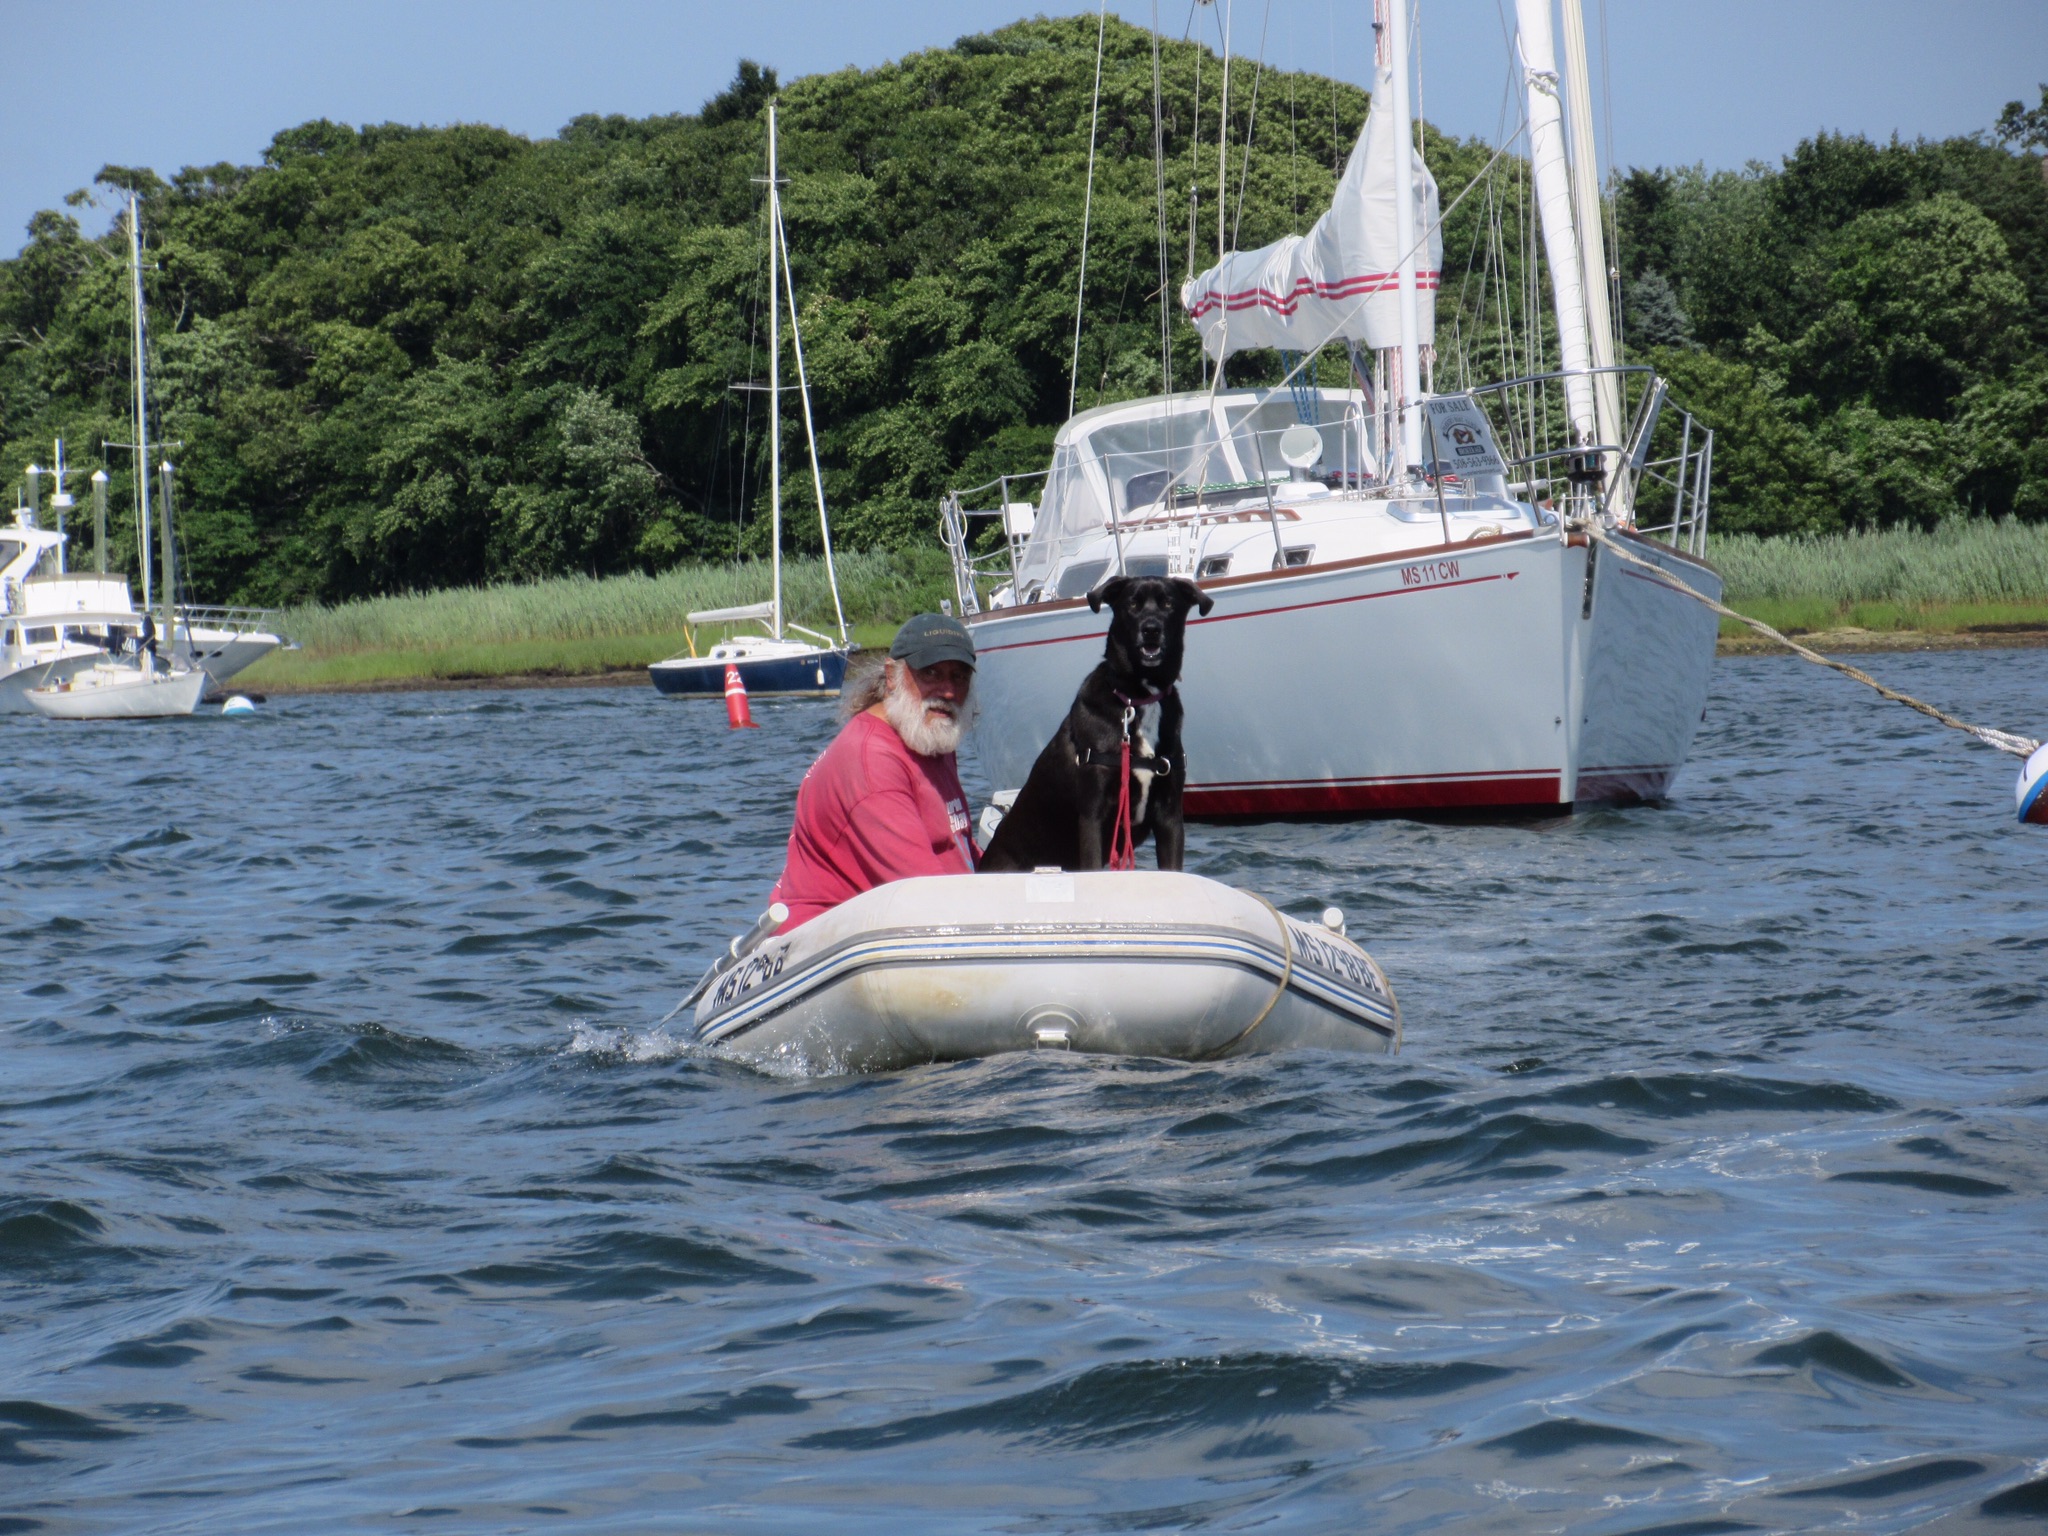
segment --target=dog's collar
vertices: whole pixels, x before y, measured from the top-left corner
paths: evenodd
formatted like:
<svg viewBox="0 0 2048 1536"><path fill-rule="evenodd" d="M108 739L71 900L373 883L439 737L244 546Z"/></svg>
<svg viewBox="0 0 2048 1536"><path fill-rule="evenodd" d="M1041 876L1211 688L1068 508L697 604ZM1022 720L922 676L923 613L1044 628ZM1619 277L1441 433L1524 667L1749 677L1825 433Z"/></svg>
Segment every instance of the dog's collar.
<svg viewBox="0 0 2048 1536"><path fill-rule="evenodd" d="M1118 700L1128 708L1142 708L1161 703L1167 698L1177 693L1177 684L1169 684L1167 687L1153 694L1136 697L1124 694L1121 690L1111 689Z"/></svg>

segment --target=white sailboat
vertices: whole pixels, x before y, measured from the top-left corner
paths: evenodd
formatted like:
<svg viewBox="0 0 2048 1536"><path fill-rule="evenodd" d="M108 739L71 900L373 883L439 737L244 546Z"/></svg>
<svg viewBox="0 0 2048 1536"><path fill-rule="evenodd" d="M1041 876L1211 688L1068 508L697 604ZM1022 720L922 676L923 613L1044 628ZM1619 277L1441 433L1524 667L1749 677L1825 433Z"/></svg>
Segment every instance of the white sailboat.
<svg viewBox="0 0 2048 1536"><path fill-rule="evenodd" d="M650 665L653 686L664 695L722 699L728 667L736 668L750 696L834 696L843 683L851 647L839 594L805 372L797 308L779 196L775 102L768 105L768 171L769 413L772 590L768 602L687 613L688 626L760 622L766 633L725 638L699 657L692 637L690 653ZM821 532L839 632L838 641L785 618L783 600L782 567L780 314L786 297Z"/></svg>
<svg viewBox="0 0 2048 1536"><path fill-rule="evenodd" d="M162 570L161 621L152 620L145 609L133 659L101 661L26 690L22 697L31 709L48 718L75 720L136 719L191 715L211 678L202 668L157 655L151 629L169 637L175 634L176 561L169 494L159 501ZM147 581L150 514L145 366L145 320L142 289L138 198L131 195L129 218L134 339L134 418L136 437L138 508L143 540L141 559ZM170 465L162 466L168 491Z"/></svg>
<svg viewBox="0 0 2048 1536"><path fill-rule="evenodd" d="M1019 786L1098 655L1104 621L1085 602L1089 590L1116 573L1189 575L1216 601L1212 612L1189 622L1183 682L1189 815L1220 818L1552 807L1663 796L1685 759L1704 706L1717 626L1711 613L1620 561L1600 562L1595 531L1716 597L1720 578L1702 561L1713 434L1675 408L1651 370L1614 365L1586 300L1606 271L1597 221L1576 221L1546 0L1517 0L1522 76L1563 360L1560 368L1456 393L1432 390L1433 310L1442 252L1436 189L1412 144L1406 4L1379 2L1380 71L1370 113L1331 207L1307 235L1223 257L1181 290L1217 369L1215 387L1084 410L1059 431L1040 504L1011 500L1018 477L947 497L940 511L959 604L975 637L982 708L976 749L996 786ZM1232 354L1256 346L1310 355L1336 343L1350 352L1352 387L1224 388L1222 370ZM1671 521L1661 540L1636 525L1636 507L1653 484L1672 488ZM1008 546L990 557L972 554L968 518L1002 517ZM1577 139L1579 188L1594 199L1589 108ZM1675 455L1651 457L1660 420L1681 442ZM999 505L970 509L967 499L993 489ZM1582 56L1568 88L1584 91Z"/></svg>

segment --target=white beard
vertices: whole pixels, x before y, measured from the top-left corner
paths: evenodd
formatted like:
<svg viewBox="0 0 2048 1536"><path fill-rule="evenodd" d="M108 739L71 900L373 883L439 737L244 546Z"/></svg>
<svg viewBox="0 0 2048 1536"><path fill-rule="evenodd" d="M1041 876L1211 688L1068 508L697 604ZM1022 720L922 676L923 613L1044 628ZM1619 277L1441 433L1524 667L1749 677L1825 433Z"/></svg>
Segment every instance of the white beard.
<svg viewBox="0 0 2048 1536"><path fill-rule="evenodd" d="M956 712L950 704L923 698L906 669L890 682L883 702L885 716L910 750L922 756L933 757L956 753L962 736L972 721L973 701L971 692L963 708Z"/></svg>

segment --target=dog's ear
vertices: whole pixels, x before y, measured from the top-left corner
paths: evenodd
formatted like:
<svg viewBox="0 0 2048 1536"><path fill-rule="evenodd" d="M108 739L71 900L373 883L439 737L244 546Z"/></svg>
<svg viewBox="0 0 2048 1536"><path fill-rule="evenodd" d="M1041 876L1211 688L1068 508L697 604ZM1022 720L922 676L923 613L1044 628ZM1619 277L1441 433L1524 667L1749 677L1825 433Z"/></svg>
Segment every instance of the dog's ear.
<svg viewBox="0 0 2048 1536"><path fill-rule="evenodd" d="M1132 578L1125 576L1118 576L1092 589L1087 596L1091 611L1099 612L1106 602L1114 613Z"/></svg>
<svg viewBox="0 0 2048 1536"><path fill-rule="evenodd" d="M1174 578L1173 584L1178 594L1183 612L1190 606L1196 607L1200 615L1206 616L1214 606L1214 599L1199 588L1196 583L1185 578Z"/></svg>

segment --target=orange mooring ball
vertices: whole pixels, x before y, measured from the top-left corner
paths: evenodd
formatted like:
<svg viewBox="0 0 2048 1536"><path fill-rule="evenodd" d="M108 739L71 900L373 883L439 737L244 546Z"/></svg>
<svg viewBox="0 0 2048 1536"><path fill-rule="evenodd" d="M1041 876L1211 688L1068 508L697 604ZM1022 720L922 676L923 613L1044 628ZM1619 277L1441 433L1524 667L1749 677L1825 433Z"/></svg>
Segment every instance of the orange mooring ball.
<svg viewBox="0 0 2048 1536"><path fill-rule="evenodd" d="M2029 757L2021 771L2016 789L2019 821L2048 826L2048 744L2044 744Z"/></svg>

